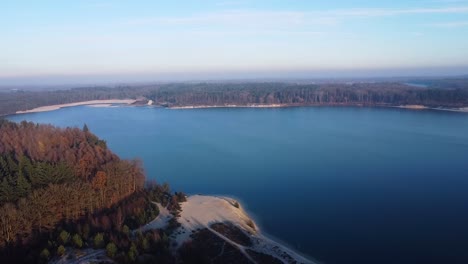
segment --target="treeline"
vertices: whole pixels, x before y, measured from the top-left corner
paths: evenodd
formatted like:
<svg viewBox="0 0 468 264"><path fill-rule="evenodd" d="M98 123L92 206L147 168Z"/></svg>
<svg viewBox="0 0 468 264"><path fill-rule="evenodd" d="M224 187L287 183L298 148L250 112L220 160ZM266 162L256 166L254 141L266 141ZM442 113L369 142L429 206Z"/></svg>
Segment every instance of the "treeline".
<svg viewBox="0 0 468 264"><path fill-rule="evenodd" d="M71 103L84 101L95 100L118 99L129 99L136 98L146 90L142 87L134 87L126 86L124 87L92 87L78 88L66 90L46 91L26 91L4 92L0 92L0 115L14 114L16 111L32 109L37 107L51 105Z"/></svg>
<svg viewBox="0 0 468 264"><path fill-rule="evenodd" d="M436 107L459 107L468 105L468 79L440 79L436 80L417 80L428 84L428 88L414 87L399 82L335 83L303 84L287 83L221 83L182 83L109 87L95 87L81 88L59 91L40 91L36 92L28 91L6 92L0 93L0 115L13 114L17 111L31 109L42 106L91 100L114 99L135 99L143 97L152 100L158 105L167 106L228 105L273 104L296 105L375 105L383 106L390 105L418 104Z"/></svg>
<svg viewBox="0 0 468 264"><path fill-rule="evenodd" d="M411 83L423 85L431 88L442 89L464 89L468 87L468 78L464 77L466 78L451 78L427 79L411 79L407 82Z"/></svg>
<svg viewBox="0 0 468 264"><path fill-rule="evenodd" d="M143 190L145 178L140 162L121 160L107 148L106 143L100 140L87 129L70 128L62 129L47 125L37 125L33 123L23 122L19 124L6 121L0 121L0 246L26 245L35 240L36 234L55 229L58 223L65 221L73 221L110 207L138 192Z"/></svg>
<svg viewBox="0 0 468 264"><path fill-rule="evenodd" d="M439 107L459 107L468 105L468 89L437 89L412 87L398 83L367 83L345 84L302 84L270 83L254 83L250 84L188 84L166 85L150 93L148 96L160 104L170 106L205 105L240 105L261 104L304 105L376 105L380 106L393 105L416 104Z"/></svg>

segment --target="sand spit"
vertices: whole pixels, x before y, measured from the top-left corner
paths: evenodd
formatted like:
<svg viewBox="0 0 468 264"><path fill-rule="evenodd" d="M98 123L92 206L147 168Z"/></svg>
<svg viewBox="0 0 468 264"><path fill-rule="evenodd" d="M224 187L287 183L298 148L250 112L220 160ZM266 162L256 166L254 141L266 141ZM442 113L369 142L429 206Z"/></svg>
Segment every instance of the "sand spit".
<svg viewBox="0 0 468 264"><path fill-rule="evenodd" d="M176 229L171 237L176 243L174 250L176 250L184 243L191 240L190 235L201 229L205 228L225 241L235 247L249 259L252 260L246 252L250 250L263 253L277 258L286 263L315 263L281 244L263 235L256 224L248 215L237 201L231 198L223 197L196 195L188 197L186 202L181 204L181 212L178 221L181 225L178 229ZM227 222L232 223L249 236L252 242L252 246L244 246L235 242L210 227L213 223L225 223ZM144 231L154 228L164 228L169 222L168 214L167 210L159 205L161 214L153 221L141 229Z"/></svg>
<svg viewBox="0 0 468 264"><path fill-rule="evenodd" d="M114 99L110 100L95 100L79 102L74 103L64 104L45 106L23 111L17 111L16 114L30 113L43 112L52 111L67 107L70 107L86 105L92 105L96 107L97 105L101 105L122 104L132 104L136 102L136 100L130 99Z"/></svg>

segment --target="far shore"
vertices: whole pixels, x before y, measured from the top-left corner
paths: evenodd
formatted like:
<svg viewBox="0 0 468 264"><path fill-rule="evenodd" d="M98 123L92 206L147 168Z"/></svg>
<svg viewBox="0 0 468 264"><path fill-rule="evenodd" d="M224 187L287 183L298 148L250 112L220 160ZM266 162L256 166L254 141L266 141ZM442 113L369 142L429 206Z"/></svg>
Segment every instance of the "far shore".
<svg viewBox="0 0 468 264"><path fill-rule="evenodd" d="M373 105L351 104L318 104L314 105L302 104L248 104L244 105L230 104L224 105L196 105L174 106L166 106L167 109L177 110L190 109L226 108L275 108L298 107L330 106L378 107L385 107L406 109L413 110L431 110L444 111L468 113L468 107L453 108L441 107L433 107L422 105ZM43 112L58 110L62 108L80 106L86 105L94 107L109 107L115 104L119 104L130 105L135 104L139 100L129 99L112 99L108 100L95 100L55 105L43 106L28 110L22 111L18 111L14 114L19 114ZM148 106L149 104L143 104Z"/></svg>
<svg viewBox="0 0 468 264"><path fill-rule="evenodd" d="M430 107L422 105L402 105L398 106L391 106L394 108L399 108L415 110L435 110L442 111L461 112L468 113L468 107L454 108L435 107Z"/></svg>
<svg viewBox="0 0 468 264"><path fill-rule="evenodd" d="M106 106L114 104L125 104L129 105L134 103L138 100L130 99L113 99L109 100L95 100L79 102L64 104L53 105L47 106L38 107L33 109L22 111L17 111L16 114L32 113L43 112L52 111L67 107L70 107L86 105L92 105L96 106L98 105L102 105Z"/></svg>
<svg viewBox="0 0 468 264"><path fill-rule="evenodd" d="M171 106L167 108L170 109L195 109L214 108L272 108L287 107L291 105L283 104L255 104L241 105L229 104L227 105L199 105L179 106Z"/></svg>
<svg viewBox="0 0 468 264"><path fill-rule="evenodd" d="M397 106L387 105L373 105L351 104L315 104L317 105L309 104L311 105L306 104L302 105L298 104L255 104L239 105L230 104L226 105L199 105L177 106L170 106L166 108L171 109L177 110L184 109L197 109L220 108L274 108L297 107L303 107L326 106L340 106L363 107L383 107L398 108L414 110L435 110L442 111L461 112L468 113L468 107L455 108L437 107L432 107L421 105L401 105Z"/></svg>

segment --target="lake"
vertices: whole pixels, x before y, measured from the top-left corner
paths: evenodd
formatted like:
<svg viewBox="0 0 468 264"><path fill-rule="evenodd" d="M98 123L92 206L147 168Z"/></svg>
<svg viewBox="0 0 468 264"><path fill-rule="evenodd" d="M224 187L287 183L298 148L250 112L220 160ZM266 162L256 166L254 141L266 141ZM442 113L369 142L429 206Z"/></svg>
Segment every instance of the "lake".
<svg viewBox="0 0 468 264"><path fill-rule="evenodd" d="M119 107L99 108L83 106L62 109L57 111L10 116L9 120L48 123L63 127L88 125L91 131L107 141L110 148L123 158L140 157L144 162L148 178L170 183L172 189L190 194L220 194L237 197L254 217L263 231L307 255L324 263L468 263L468 114L426 110L422 111L384 108L320 107L259 109L253 108L224 108L176 110L148 107Z"/></svg>

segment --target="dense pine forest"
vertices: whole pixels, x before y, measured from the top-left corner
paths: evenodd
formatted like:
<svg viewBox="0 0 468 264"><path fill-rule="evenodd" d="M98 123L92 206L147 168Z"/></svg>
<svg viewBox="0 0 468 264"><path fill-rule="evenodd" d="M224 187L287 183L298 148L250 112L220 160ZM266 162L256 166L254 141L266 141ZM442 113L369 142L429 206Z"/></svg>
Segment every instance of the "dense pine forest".
<svg viewBox="0 0 468 264"><path fill-rule="evenodd" d="M250 84L182 84L166 85L154 91L150 91L147 97L162 105L172 106L203 105L225 105L276 104L296 106L313 105L353 105L376 106L389 106L417 104L438 107L459 107L468 105L468 88L445 89L413 87L399 83L365 83L345 84L341 83L315 84L264 83L252 83Z"/></svg>
<svg viewBox="0 0 468 264"><path fill-rule="evenodd" d="M74 128L58 128L48 125L41 125L25 122L18 124L0 119L0 263L39 263L63 256L71 249L106 249L107 256L121 263L132 263L139 262L139 256L145 254L145 260L172 263L172 256L168 250L169 241L165 232L161 230L154 230L144 233L131 231L154 219L158 214L158 208L153 202L160 202L176 213L179 208L179 200L185 199L183 194L171 195L168 186L145 182L145 176L140 162L135 160L122 160L108 149L105 141L101 140L91 133L85 124L84 129Z"/></svg>
<svg viewBox="0 0 468 264"><path fill-rule="evenodd" d="M230 82L218 83L184 83L141 85L133 85L110 87L92 87L53 91L12 91L0 93L0 115L13 114L17 111L31 109L42 106L92 100L115 99L133 99L144 98L153 100L156 105L167 106L245 105L256 104L277 104L297 106L310 105L353 105L376 106L423 105L434 107L463 107L468 106L468 79L441 79L425 81L415 80L414 83L424 83L428 87L417 87L408 85L402 82L366 82L344 83L294 83L266 82L234 83Z"/></svg>

